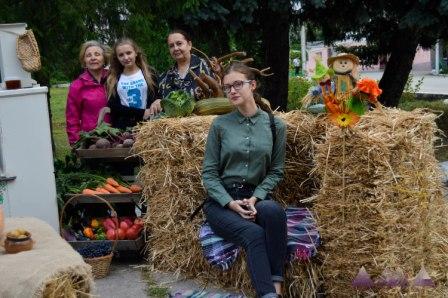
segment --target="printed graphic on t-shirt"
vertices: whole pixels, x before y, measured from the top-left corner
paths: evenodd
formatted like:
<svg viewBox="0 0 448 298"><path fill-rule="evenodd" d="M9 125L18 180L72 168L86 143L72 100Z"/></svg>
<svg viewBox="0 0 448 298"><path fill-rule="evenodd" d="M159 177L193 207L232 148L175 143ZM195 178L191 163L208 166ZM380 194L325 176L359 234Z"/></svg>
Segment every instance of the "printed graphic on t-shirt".
<svg viewBox="0 0 448 298"><path fill-rule="evenodd" d="M144 108L142 105L142 96L140 90L144 85L145 83L144 79L140 79L135 81L122 82L122 84L121 88L126 91L127 97L127 101L129 105L129 107L138 108Z"/></svg>
<svg viewBox="0 0 448 298"><path fill-rule="evenodd" d="M132 108L145 109L146 107L147 84L140 70L139 72L135 74L130 76L126 76L122 75L119 81L117 90L120 97L121 104Z"/></svg>

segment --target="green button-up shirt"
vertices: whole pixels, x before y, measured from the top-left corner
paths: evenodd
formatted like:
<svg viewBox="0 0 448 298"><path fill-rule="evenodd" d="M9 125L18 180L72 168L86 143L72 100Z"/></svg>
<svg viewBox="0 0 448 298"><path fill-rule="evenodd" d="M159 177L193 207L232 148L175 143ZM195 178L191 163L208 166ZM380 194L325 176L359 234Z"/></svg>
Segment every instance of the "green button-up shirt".
<svg viewBox="0 0 448 298"><path fill-rule="evenodd" d="M225 115L215 118L210 128L206 145L202 176L203 184L209 196L225 207L232 199L224 187L232 187L233 183L250 184L256 187L253 195L259 199L265 199L266 195L276 186L283 176L285 155L286 127L283 122L275 116L276 134L276 140L274 147L269 115L259 108L253 117L245 117L237 110Z"/></svg>

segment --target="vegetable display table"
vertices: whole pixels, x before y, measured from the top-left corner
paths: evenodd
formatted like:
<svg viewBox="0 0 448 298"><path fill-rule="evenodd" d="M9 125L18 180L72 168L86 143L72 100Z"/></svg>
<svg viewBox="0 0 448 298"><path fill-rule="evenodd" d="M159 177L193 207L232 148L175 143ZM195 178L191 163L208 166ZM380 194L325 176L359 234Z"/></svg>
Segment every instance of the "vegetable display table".
<svg viewBox="0 0 448 298"><path fill-rule="evenodd" d="M125 161L129 163L136 164L140 162L139 158L132 155L130 151L131 148L109 148L107 149L78 149L75 151L77 156L82 159L99 159L113 161Z"/></svg>
<svg viewBox="0 0 448 298"><path fill-rule="evenodd" d="M2 240L0 247L0 297L76 297L84 295L87 296L93 289L93 279L91 271L91 267L84 262L83 258L46 223L36 218L6 218L5 223L5 232L17 229L24 229L30 232L34 243L33 249L15 254L5 254Z"/></svg>
<svg viewBox="0 0 448 298"><path fill-rule="evenodd" d="M70 198L66 204L70 204L71 206L75 206L79 204L106 204L111 209L115 212L112 208L111 203L124 204L132 204L141 210L140 202L141 198L141 193L131 193L127 194L121 193L123 194L109 194L87 195L72 194L68 195ZM141 252L146 243L145 234L146 233L142 233L137 239L133 240L124 239L122 240L117 240L115 250L119 252ZM95 242L97 240L81 240L77 239L79 240L68 241L73 248L77 249L82 247L87 246ZM107 240L100 240L103 241L112 242Z"/></svg>

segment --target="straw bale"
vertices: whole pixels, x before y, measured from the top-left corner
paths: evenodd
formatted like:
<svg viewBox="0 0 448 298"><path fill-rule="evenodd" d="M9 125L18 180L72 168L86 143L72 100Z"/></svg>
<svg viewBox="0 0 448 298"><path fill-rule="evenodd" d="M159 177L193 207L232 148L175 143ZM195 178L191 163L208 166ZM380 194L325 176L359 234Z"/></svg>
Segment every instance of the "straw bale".
<svg viewBox="0 0 448 298"><path fill-rule="evenodd" d="M217 283L221 286L245 291L247 293L253 293L250 284L250 280L246 272L246 266L241 257L227 273L212 269L203 257L197 236L199 226L203 219L201 212L191 223L188 217L203 200L205 195L201 182L201 170L205 144L210 125L215 116L198 116L198 117L162 119L145 123L137 128L138 132L133 151L143 159L144 163L137 178L144 184L144 195L149 207L145 218L146 226L151 230L148 245L151 265L158 270L177 271L190 278L199 278L205 282ZM320 119L303 112L296 111L285 114L276 114L287 123L287 158L285 168L285 182L281 184L275 195L284 205L297 205L298 201L311 195L318 184L316 180L309 176L309 171L314 167L312 162L314 143L325 134L325 123ZM317 287L317 264L309 264L302 266L294 265L288 274L288 284L297 285L289 289L294 298L304 293L309 294Z"/></svg>
<svg viewBox="0 0 448 298"><path fill-rule="evenodd" d="M275 193L276 198L284 205L297 205L300 199L311 197L324 244L320 251L318 262L302 265L295 264L287 269L286 282L289 297L308 297L313 295L323 280L327 296L340 297L357 295L350 285L359 268L363 265L373 277L378 277L385 268L401 270L411 279L424 266L437 284L436 289L427 289L423 294L413 287L402 292L397 289L383 289L365 294L383 297L400 295L441 297L448 295L446 266L448 255L448 224L446 216L447 207L442 195L441 178L433 147L434 135L437 129L434 122L435 116L422 110L407 112L391 109L366 113L355 128L346 131L326 124L323 118L296 111L278 115L287 123L287 146L284 182L280 184ZM151 265L157 270L176 271L186 276L253 294L242 255L228 272L211 269L204 259L197 238L198 228L203 219L200 214L190 223L189 216L205 197L201 182L201 167L207 133L214 116L203 116L177 119L164 119L143 124L139 128L134 150L145 162L138 176L144 185L144 196L149 206L145 221L151 234L148 244Z"/></svg>
<svg viewBox="0 0 448 298"><path fill-rule="evenodd" d="M321 181L321 187L317 195L314 207L324 245L320 251L320 257L324 262L322 273L327 294L334 297L354 296L356 292L349 286L361 266L365 266L366 270L374 277L379 277L384 269L401 270L409 279L415 277L423 264L436 284L437 288L427 290L424 295L416 289L381 289L375 293L380 297L407 295L414 297L421 295L431 297L442 297L448 295L446 265L448 261L448 224L446 216L447 206L443 198L441 174L434 153L433 145L437 128L434 121L435 115L422 111L406 112L393 109L368 113L353 130L344 130L332 127L326 131L325 142L316 145L315 166L314 171Z"/></svg>
<svg viewBox="0 0 448 298"><path fill-rule="evenodd" d="M91 288L90 284L85 280L83 276L73 273L69 273L65 272L54 277L46 282L43 288L42 298L83 298L92 297L91 293L90 295Z"/></svg>

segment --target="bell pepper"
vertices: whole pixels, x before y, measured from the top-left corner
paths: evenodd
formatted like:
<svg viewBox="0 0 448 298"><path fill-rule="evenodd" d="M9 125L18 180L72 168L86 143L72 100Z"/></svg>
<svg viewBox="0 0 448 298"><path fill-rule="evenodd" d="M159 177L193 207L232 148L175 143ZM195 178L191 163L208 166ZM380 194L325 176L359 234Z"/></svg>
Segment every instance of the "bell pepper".
<svg viewBox="0 0 448 298"><path fill-rule="evenodd" d="M100 226L100 222L96 219L92 219L90 224L92 228L98 228Z"/></svg>
<svg viewBox="0 0 448 298"><path fill-rule="evenodd" d="M96 236L96 240L106 240L106 235L103 233L98 234Z"/></svg>
<svg viewBox="0 0 448 298"><path fill-rule="evenodd" d="M90 239L94 239L94 235L93 230L89 227L85 228L84 227L83 233L86 237Z"/></svg>

